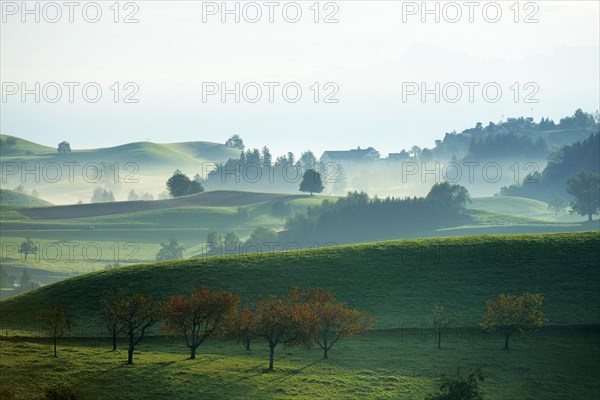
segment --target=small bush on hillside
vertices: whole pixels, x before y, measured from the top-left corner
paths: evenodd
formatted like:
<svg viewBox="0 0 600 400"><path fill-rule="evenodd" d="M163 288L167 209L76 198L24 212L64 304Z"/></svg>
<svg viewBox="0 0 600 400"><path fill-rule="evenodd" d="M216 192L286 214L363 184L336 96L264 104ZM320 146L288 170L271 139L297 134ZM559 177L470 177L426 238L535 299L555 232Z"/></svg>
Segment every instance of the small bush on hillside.
<svg viewBox="0 0 600 400"><path fill-rule="evenodd" d="M485 379L485 378L482 368L470 369L470 373L466 376L461 375L461 369L457 368L456 375L452 376L444 374L442 376L440 386L440 392L436 394L427 397L426 400L484 400L483 393L479 386Z"/></svg>
<svg viewBox="0 0 600 400"><path fill-rule="evenodd" d="M51 387L45 389L43 400L83 400L82 395L71 387L63 383L59 383L58 385Z"/></svg>

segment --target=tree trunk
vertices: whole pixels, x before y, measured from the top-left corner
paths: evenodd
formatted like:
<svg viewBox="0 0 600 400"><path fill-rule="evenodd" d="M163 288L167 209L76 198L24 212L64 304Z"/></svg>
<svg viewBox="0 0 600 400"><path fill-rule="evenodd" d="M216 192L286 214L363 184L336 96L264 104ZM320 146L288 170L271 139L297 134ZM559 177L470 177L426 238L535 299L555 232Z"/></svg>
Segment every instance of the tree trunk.
<svg viewBox="0 0 600 400"><path fill-rule="evenodd" d="M57 356L57 339L56 335L53 339L54 355L55 359Z"/></svg>
<svg viewBox="0 0 600 400"><path fill-rule="evenodd" d="M246 338L245 347L246 350L249 351L251 346L250 338Z"/></svg>
<svg viewBox="0 0 600 400"><path fill-rule="evenodd" d="M510 333L505 335L504 350L509 350L509 339L511 335Z"/></svg>
<svg viewBox="0 0 600 400"><path fill-rule="evenodd" d="M128 360L127 364L133 364L133 357L134 347L130 346L128 350Z"/></svg>
<svg viewBox="0 0 600 400"><path fill-rule="evenodd" d="M438 332L438 349L441 349L441 339L442 333L440 329Z"/></svg>
<svg viewBox="0 0 600 400"><path fill-rule="evenodd" d="M191 352L190 359L195 359L196 357L196 347L194 346L191 347Z"/></svg>
<svg viewBox="0 0 600 400"><path fill-rule="evenodd" d="M115 335L117 334L113 335L113 346L112 350L115 351L117 350L117 335Z"/></svg>
<svg viewBox="0 0 600 400"><path fill-rule="evenodd" d="M273 371L274 351L275 347L274 346L270 346L269 366L268 370L271 371Z"/></svg>
<svg viewBox="0 0 600 400"><path fill-rule="evenodd" d="M588 222L592 222L593 221L592 217L592 213L589 213L588 218Z"/></svg>
<svg viewBox="0 0 600 400"><path fill-rule="evenodd" d="M324 357L322 358L327 359L328 359L328 349L326 345L324 348Z"/></svg>

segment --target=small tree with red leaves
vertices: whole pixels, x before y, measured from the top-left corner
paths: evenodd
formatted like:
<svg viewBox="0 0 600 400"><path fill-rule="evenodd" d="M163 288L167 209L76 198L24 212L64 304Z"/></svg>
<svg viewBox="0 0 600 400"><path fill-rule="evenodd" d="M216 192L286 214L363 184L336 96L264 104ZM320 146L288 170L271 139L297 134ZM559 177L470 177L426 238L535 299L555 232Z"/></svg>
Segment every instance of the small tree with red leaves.
<svg viewBox="0 0 600 400"><path fill-rule="evenodd" d="M310 319L314 324L310 329L312 339L323 351L323 358L327 360L329 351L335 343L344 338L350 338L358 335L371 329L374 323L374 319L367 314L350 308L344 303L337 301L333 294L321 288L314 288L300 294L302 298L309 306L309 310L314 315Z"/></svg>
<svg viewBox="0 0 600 400"><path fill-rule="evenodd" d="M178 296L169 297L162 312L167 322L164 328L165 332L175 335L183 335L190 350L190 359L196 359L196 350L207 338L220 336L226 333L226 329L230 324L232 319L236 314L239 299L238 295L228 291L210 291L206 286L202 286L198 289L193 289L190 297Z"/></svg>
<svg viewBox="0 0 600 400"><path fill-rule="evenodd" d="M249 351L251 347L251 342L255 335L254 329L255 315L254 311L249 307L244 307L235 315L230 328L230 337L234 338L238 343L242 343L247 351Z"/></svg>
<svg viewBox="0 0 600 400"><path fill-rule="evenodd" d="M254 329L257 336L266 339L268 343L270 352L269 357L269 366L267 371L273 371L275 348L282 343L288 346L304 345L309 346L311 342L310 330L314 323L314 314L310 312L308 304L300 302L297 291L293 290L287 296L276 296L272 295L260 302L256 310Z"/></svg>

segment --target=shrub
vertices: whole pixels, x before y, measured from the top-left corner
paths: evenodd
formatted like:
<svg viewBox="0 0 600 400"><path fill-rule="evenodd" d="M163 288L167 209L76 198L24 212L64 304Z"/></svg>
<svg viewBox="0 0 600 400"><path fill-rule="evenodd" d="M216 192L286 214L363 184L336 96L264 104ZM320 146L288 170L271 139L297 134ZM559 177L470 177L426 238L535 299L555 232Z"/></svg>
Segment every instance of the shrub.
<svg viewBox="0 0 600 400"><path fill-rule="evenodd" d="M440 386L440 392L436 394L427 397L426 400L484 400L483 393L479 386L485 379L485 378L482 368L470 369L470 373L466 376L461 375L461 369L457 368L456 375L452 376L444 374L442 376Z"/></svg>
<svg viewBox="0 0 600 400"><path fill-rule="evenodd" d="M58 385L45 389L44 394L44 400L84 400L80 393L75 390L71 387L63 383L59 383Z"/></svg>

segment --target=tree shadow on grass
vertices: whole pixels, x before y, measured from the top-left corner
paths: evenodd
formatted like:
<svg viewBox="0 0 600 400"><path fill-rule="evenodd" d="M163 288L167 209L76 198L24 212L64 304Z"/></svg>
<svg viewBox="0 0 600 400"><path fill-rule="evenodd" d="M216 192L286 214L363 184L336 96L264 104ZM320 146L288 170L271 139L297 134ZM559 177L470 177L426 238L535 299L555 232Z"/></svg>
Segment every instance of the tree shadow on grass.
<svg viewBox="0 0 600 400"><path fill-rule="evenodd" d="M299 374L303 371L317 364L321 364L323 360L317 360L302 367L297 369L292 369L286 372L280 376L274 379L273 382L283 381L289 379L294 376Z"/></svg>

